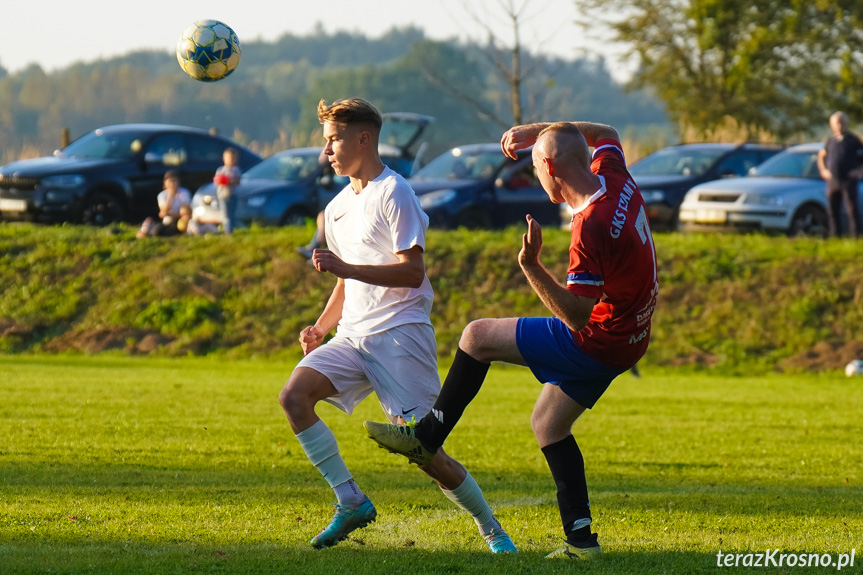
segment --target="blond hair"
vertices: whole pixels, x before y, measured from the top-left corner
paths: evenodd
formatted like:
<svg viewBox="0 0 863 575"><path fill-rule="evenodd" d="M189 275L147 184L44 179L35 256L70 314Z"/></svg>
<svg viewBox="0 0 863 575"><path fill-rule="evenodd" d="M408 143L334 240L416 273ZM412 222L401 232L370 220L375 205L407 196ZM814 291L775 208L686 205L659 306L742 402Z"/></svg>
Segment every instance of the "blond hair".
<svg viewBox="0 0 863 575"><path fill-rule="evenodd" d="M328 106L323 99L319 102L317 110L318 118L320 123L331 122L344 125L367 125L373 128L375 132L379 132L382 125L382 118L380 112L368 101L358 98L351 98L333 102Z"/></svg>

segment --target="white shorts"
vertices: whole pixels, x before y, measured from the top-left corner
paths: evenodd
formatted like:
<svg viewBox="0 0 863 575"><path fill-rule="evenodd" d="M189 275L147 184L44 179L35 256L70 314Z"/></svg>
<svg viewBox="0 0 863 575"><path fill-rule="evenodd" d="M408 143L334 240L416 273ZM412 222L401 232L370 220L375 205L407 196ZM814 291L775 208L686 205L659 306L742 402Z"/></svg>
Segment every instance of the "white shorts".
<svg viewBox="0 0 863 575"><path fill-rule="evenodd" d="M297 366L311 368L327 377L339 393L325 400L350 414L359 403L374 391L389 420L394 423L399 416L409 422L414 415L417 420L430 411L440 391L441 386L437 367L436 342L433 327L427 324L405 324L374 335L359 337L344 337L336 336L304 357Z"/></svg>

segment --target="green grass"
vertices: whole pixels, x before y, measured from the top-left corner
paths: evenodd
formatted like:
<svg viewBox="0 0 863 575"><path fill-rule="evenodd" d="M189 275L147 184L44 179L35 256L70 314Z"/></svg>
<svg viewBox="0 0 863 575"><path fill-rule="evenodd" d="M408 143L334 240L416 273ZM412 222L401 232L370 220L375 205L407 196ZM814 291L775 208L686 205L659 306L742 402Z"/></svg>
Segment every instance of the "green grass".
<svg viewBox="0 0 863 575"><path fill-rule="evenodd" d="M135 239L135 227L48 226L0 223L0 353L99 353L110 350L164 357L219 355L228 359L271 358L299 353L298 332L317 319L335 283L333 275L316 273L293 249L308 242L312 226L241 230L232 236L187 237ZM742 235L662 233L655 236L659 268L660 295L645 363L653 366L688 367L723 375L755 375L782 369L787 372L839 370L863 349L863 270L860 241ZM425 263L436 296L431 318L437 332L439 357L451 357L465 324L479 317L549 315L518 268L517 259L524 227L519 225L505 230L430 230ZM545 229L543 261L560 281L567 275L569 231Z"/></svg>
<svg viewBox="0 0 863 575"><path fill-rule="evenodd" d="M382 417L378 404L370 398L349 417L326 405L318 412L335 433L349 468L379 509L379 520L335 548L316 552L306 542L330 519L332 493L302 453L277 404L276 395L295 364L289 360L268 362L110 357L0 356L0 573L354 573L567 573L695 573L744 571L716 568L716 552L762 552L768 549L833 555L858 550L853 573L863 562L863 456L861 450L863 399L859 381L834 375L750 378L729 378L647 371L643 380L624 374L574 429L585 456L595 521L606 555L602 562L580 565L550 564L541 557L559 544L560 532L553 483L529 428L530 407L540 388L525 369L496 367L447 444L449 451L469 468L522 552L516 557L491 557L467 516L456 511L427 477L366 439L360 422ZM798 569L772 568L766 572L790 572Z"/></svg>

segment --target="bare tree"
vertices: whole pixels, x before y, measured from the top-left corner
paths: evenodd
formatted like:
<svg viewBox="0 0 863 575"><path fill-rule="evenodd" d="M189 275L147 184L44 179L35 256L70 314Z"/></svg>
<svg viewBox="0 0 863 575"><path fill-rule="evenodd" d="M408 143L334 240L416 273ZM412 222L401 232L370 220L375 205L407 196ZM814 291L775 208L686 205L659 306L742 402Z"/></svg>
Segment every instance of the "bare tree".
<svg viewBox="0 0 863 575"><path fill-rule="evenodd" d="M429 80L445 87L484 116L505 129L514 124L522 124L539 116L538 103L542 99L535 93L524 94L529 89L534 92L553 83L549 78L538 78L540 74L547 76L554 74L544 67L530 65L534 62L530 52L524 49L523 36L531 34L538 54L544 42L558 30L538 32L538 27L532 23L547 9L548 3L531 0L493 0L458 4L461 17L449 10L452 18L459 24L463 36L478 47L477 53L491 66L498 78L507 88L510 119L505 117L502 112L492 108L478 95L466 93L455 84L440 70L423 66L423 72ZM528 88L529 80L537 80L532 87ZM562 21L559 26L567 25L572 22Z"/></svg>

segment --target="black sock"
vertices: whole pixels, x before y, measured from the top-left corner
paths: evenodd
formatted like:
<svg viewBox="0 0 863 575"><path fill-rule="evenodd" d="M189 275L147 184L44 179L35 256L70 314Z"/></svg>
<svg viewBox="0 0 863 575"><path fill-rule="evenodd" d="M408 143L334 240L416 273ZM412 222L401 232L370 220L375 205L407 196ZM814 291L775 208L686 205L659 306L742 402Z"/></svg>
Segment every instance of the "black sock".
<svg viewBox="0 0 863 575"><path fill-rule="evenodd" d="M584 543L588 543L591 535L591 529L589 525L568 532L566 539L569 544L582 547Z"/></svg>
<svg viewBox="0 0 863 575"><path fill-rule="evenodd" d="M578 519L591 518L584 466L583 456L573 436L569 435L564 439L552 444L542 447L542 451L546 459L557 488L557 499L564 532L570 545L582 542L590 536L590 527L586 526L573 531L572 526Z"/></svg>
<svg viewBox="0 0 863 575"><path fill-rule="evenodd" d="M432 411L424 416L415 427L416 436L427 450L434 452L442 445L462 415L466 407L477 394L491 365L478 361L459 348Z"/></svg>

